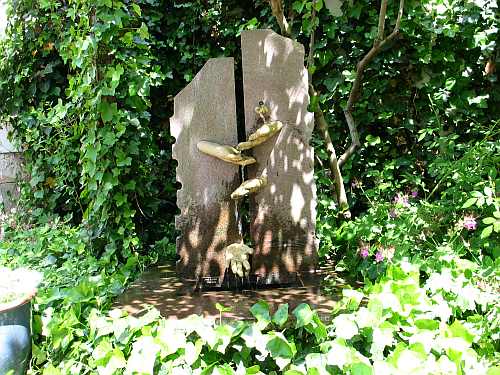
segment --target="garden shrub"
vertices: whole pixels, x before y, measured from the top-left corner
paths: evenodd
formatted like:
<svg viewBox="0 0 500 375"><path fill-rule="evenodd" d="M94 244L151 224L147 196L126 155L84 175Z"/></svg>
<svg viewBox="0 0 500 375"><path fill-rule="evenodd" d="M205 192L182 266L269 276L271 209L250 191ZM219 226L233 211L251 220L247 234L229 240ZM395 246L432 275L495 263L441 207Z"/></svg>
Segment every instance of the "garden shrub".
<svg viewBox="0 0 500 375"><path fill-rule="evenodd" d="M267 303L260 301L251 308L253 320L223 324L194 315L183 321L164 320L154 308L137 318L112 308L113 299L148 260L132 256L124 266L111 259L97 259L89 255L77 231L62 224L53 223L40 227L13 231L11 226L6 226L5 238L0 247L0 266L16 267L27 266L42 272L45 277L34 303L34 341L31 373L36 374L248 374L309 374L372 373L376 374L407 373L494 373L495 369L488 360L497 361L499 332L497 290L487 286L477 287L483 269L446 251L435 254L433 268L427 267L424 282L418 266L403 258L398 265L389 265L385 276L362 290L343 289L343 297L332 313L332 323L324 323L317 313L304 303L290 312L288 305L282 305L271 315ZM498 263L493 273L498 277Z"/></svg>

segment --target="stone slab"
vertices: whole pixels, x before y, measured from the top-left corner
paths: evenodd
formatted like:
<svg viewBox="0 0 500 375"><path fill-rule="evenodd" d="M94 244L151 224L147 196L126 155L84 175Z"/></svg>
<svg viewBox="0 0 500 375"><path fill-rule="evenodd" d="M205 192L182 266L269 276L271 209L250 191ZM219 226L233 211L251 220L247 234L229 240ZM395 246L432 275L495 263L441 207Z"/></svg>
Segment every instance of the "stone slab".
<svg viewBox="0 0 500 375"><path fill-rule="evenodd" d="M253 259L253 270L258 274L265 277L271 282L286 283L297 272L301 273L314 271L317 263L317 241L315 237L316 207L316 189L314 181L314 149L309 143L314 126L314 115L307 110L309 103L307 70L304 66L304 46L290 39L283 37L270 30L243 31L241 38L245 111L245 128L247 136L256 130L258 126L256 119L255 108L261 100L270 108L272 120L279 120L285 124L282 131L265 143L252 149L252 156L257 160L257 164L248 167L248 179L265 174L268 179L268 186L252 197L250 204L251 216L250 231L255 251Z"/></svg>
<svg viewBox="0 0 500 375"><path fill-rule="evenodd" d="M173 158L177 160L177 180L182 185L177 194L177 203L180 213L176 219L176 227L180 234L177 240L177 250L180 258L177 268L179 273L183 278L196 280L202 277L223 277L225 269L225 260L223 250L228 244L241 241L240 226L236 204L230 198L230 194L240 185L239 167L199 152L196 145L200 141L208 141L230 145L238 144L237 133L234 64L234 58L218 58L209 60L189 85L184 88L174 99L174 114L170 122L171 135L176 139L173 149Z"/></svg>
<svg viewBox="0 0 500 375"><path fill-rule="evenodd" d="M6 183L15 182L20 175L22 171L22 161L21 157L19 153L0 153L0 183Z"/></svg>

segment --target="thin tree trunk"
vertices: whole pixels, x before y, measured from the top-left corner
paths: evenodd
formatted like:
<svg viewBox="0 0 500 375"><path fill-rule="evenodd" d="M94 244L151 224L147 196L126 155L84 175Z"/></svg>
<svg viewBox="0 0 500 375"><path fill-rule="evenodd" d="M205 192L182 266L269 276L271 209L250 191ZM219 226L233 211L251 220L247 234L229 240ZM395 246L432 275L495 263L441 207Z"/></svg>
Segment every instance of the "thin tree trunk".
<svg viewBox="0 0 500 375"><path fill-rule="evenodd" d="M335 149L329 133L329 126L319 105L317 105L314 111L315 127L319 132L325 144L329 158L329 168L335 181L337 202L339 206L340 210L344 212L344 217L349 218L351 215L349 209L346 192L341 171L338 162ZM316 92L311 84L309 92L311 97L316 96Z"/></svg>

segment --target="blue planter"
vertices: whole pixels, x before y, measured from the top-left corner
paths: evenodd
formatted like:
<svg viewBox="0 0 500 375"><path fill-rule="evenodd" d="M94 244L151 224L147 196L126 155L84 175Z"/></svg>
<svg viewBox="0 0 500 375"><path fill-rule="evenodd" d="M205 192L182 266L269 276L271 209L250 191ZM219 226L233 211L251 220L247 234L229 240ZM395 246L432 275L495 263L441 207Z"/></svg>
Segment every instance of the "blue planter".
<svg viewBox="0 0 500 375"><path fill-rule="evenodd" d="M8 374L17 375L25 375L27 370L31 353L31 299L27 299L19 304L0 311L0 375Z"/></svg>

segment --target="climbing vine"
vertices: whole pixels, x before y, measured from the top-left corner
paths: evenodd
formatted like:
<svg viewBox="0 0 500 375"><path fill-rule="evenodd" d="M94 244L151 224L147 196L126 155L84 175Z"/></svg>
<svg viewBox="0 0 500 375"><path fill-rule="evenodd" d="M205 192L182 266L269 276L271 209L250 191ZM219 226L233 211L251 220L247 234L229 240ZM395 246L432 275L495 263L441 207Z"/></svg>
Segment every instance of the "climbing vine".
<svg viewBox="0 0 500 375"><path fill-rule="evenodd" d="M53 210L83 223L82 227L93 242L107 251L115 251L118 241L127 255L137 244L134 217L141 208L139 202L151 193L153 160L157 151L150 126L150 87L160 84L162 76L151 52L150 36L139 2L125 2L103 0L95 2L77 1L68 3L63 1L21 1L11 10L9 36L4 48L1 88L4 114L12 125L18 142L26 158L29 176L25 194L32 193L35 214ZM20 43L30 53L19 53ZM25 23L26 14L31 15Z"/></svg>

